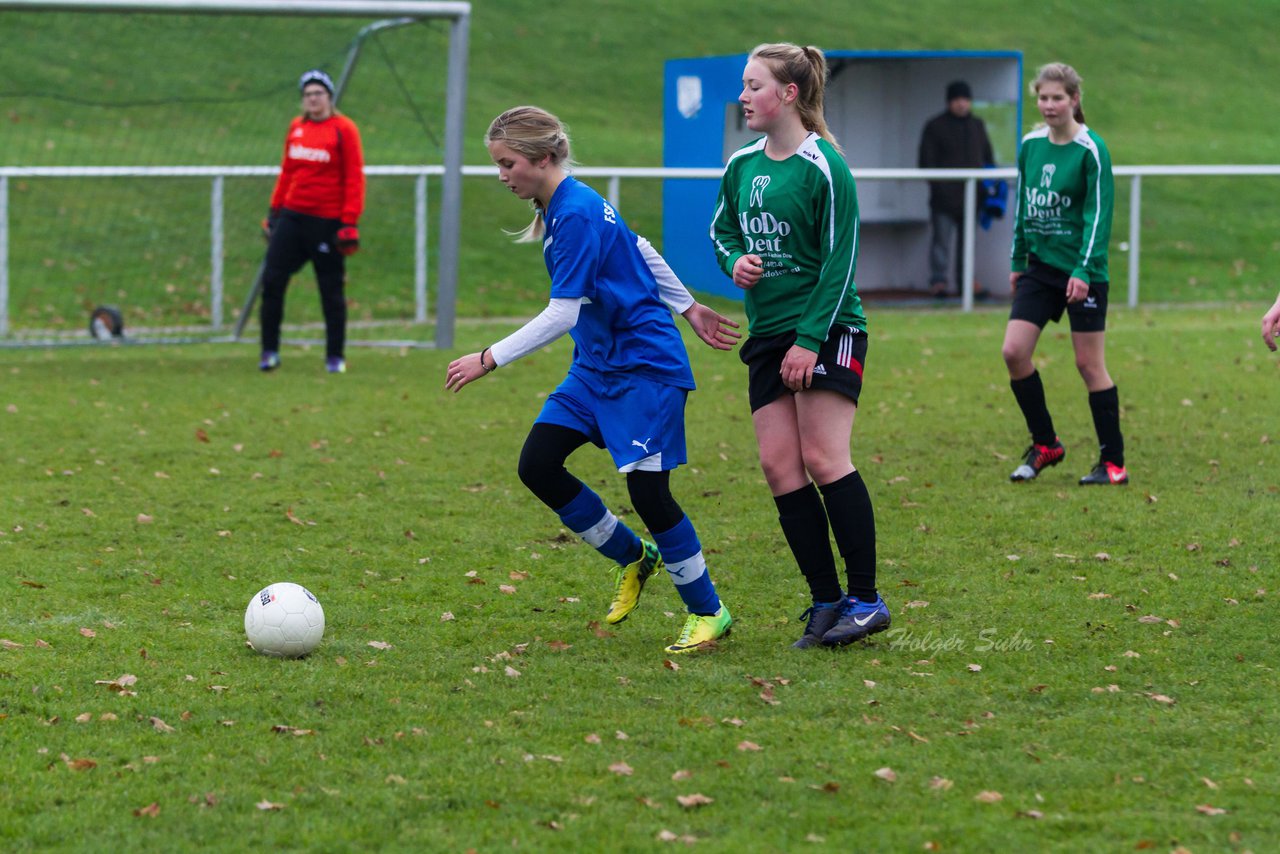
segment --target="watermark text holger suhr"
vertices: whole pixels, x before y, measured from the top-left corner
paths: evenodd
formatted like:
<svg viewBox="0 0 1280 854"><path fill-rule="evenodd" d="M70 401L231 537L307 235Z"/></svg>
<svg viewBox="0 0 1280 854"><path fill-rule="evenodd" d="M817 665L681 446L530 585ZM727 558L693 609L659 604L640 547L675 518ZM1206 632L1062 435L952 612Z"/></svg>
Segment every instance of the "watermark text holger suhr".
<svg viewBox="0 0 1280 854"><path fill-rule="evenodd" d="M1001 637L997 629L989 627L981 630L974 639L959 634L941 635L931 630L921 634L902 628L891 628L884 635L891 649L930 653L970 651L978 653L1003 652L1027 652L1037 645L1019 629L1011 635Z"/></svg>

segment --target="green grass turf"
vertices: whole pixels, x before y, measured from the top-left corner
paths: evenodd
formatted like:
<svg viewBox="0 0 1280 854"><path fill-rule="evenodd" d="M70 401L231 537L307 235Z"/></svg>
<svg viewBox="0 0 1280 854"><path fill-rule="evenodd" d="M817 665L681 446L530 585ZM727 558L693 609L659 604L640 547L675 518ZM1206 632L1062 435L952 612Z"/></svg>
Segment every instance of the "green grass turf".
<svg viewBox="0 0 1280 854"><path fill-rule="evenodd" d="M698 527L716 584L737 619L734 633L715 652L673 660L662 651L682 623L677 595L659 577L625 625L601 630L610 594L608 567L521 487L513 469L526 430L570 354L561 342L451 396L442 390L444 365L513 328L506 324L461 324L457 352L358 350L345 377L323 374L320 351L286 347L280 372L259 375L252 346L106 347L0 352L0 562L0 733L7 765L0 793L0 846L7 850L655 850L666 834L697 840L697 850L1267 850L1280 835L1274 808L1277 683L1270 640L1277 584L1273 534L1280 501L1275 429L1280 367L1257 339L1255 308L1113 311L1108 363L1120 387L1132 485L1084 490L1074 482L1094 462L1093 426L1064 332L1049 330L1038 359L1068 459L1029 485L1006 481L1026 437L998 356L1004 315L875 309L866 388L854 432L854 459L868 481L877 511L880 587L894 614L893 630L843 652L790 650L806 600L759 471L737 355L692 350L699 387L689 405L690 464L673 477L674 492ZM245 649L241 614L252 593L277 579L305 583L323 602L329 627L317 653L299 662L268 659ZM569 463L630 524L623 483L601 452L587 447ZM126 694L103 684L136 675Z"/></svg>

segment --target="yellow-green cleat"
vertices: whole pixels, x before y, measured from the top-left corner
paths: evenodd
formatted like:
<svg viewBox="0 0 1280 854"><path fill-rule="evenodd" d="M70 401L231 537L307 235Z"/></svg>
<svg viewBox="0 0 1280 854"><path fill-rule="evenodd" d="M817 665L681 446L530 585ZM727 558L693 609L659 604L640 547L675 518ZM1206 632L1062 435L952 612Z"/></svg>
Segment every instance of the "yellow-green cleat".
<svg viewBox="0 0 1280 854"><path fill-rule="evenodd" d="M646 582L654 573L664 565L661 555L656 545L646 540L642 540L642 554L637 561L625 567L621 567L615 570L616 585L615 594L610 610L605 619L607 624L617 624L625 620L638 604L641 593Z"/></svg>
<svg viewBox="0 0 1280 854"><path fill-rule="evenodd" d="M665 651L672 654L692 652L702 648L713 646L716 641L730 633L732 622L731 616L726 606L722 603L715 615L706 616L690 614L680 635L675 643L666 647Z"/></svg>

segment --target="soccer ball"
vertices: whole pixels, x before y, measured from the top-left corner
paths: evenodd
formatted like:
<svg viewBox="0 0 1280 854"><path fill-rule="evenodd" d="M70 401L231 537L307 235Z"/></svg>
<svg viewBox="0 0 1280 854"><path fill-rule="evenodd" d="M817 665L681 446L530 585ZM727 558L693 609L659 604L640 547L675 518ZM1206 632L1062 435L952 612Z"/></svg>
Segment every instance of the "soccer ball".
<svg viewBox="0 0 1280 854"><path fill-rule="evenodd" d="M246 610L244 621L246 636L253 649L268 656L290 658L296 658L309 654L318 646L324 632L325 620L322 606L311 592L298 584L285 582L268 585L252 597Z"/></svg>

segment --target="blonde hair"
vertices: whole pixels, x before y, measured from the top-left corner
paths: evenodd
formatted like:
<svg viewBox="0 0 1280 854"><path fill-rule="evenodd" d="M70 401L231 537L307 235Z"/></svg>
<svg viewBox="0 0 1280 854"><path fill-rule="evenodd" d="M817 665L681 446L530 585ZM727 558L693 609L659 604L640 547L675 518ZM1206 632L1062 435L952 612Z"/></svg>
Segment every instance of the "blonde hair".
<svg viewBox="0 0 1280 854"><path fill-rule="evenodd" d="M803 126L806 130L814 132L832 144L838 151L843 152L827 125L824 113L824 93L829 74L823 51L815 46L800 46L786 42L761 44L752 50L749 58L762 61L777 81L783 85L795 84L798 92L795 105Z"/></svg>
<svg viewBox="0 0 1280 854"><path fill-rule="evenodd" d="M1082 79L1073 67L1063 63L1049 63L1039 68L1031 86L1032 92L1038 95L1041 85L1047 82L1055 82L1061 84L1068 97L1077 98L1077 102L1074 110L1073 117L1075 121L1081 124L1085 124L1085 119L1080 98Z"/></svg>
<svg viewBox="0 0 1280 854"><path fill-rule="evenodd" d="M549 156L553 163L567 169L573 166L568 130L556 116L536 106L518 106L506 110L491 122L484 138L486 146L493 142L501 142L517 153L535 162ZM517 242L524 243L540 241L545 233L544 213L537 199L529 201L535 212L534 220L522 231L512 233Z"/></svg>

